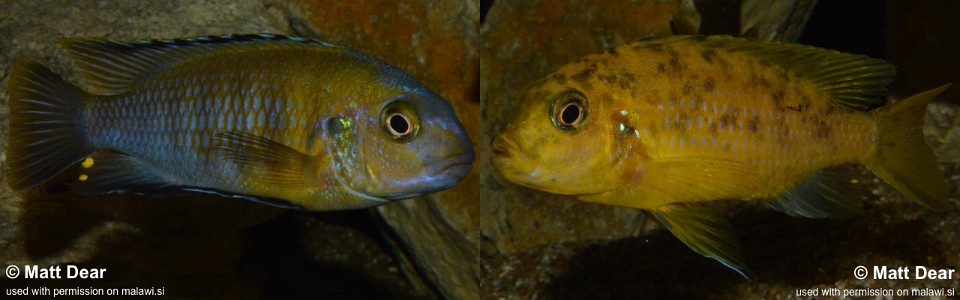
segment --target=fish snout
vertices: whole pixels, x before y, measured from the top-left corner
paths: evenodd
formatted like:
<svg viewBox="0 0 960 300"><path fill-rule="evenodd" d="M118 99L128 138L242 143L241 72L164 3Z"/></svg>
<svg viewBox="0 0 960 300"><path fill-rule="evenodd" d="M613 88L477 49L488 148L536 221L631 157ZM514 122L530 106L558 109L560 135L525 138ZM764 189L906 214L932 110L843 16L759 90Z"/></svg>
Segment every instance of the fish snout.
<svg viewBox="0 0 960 300"><path fill-rule="evenodd" d="M426 161L432 161L426 170L428 175L432 177L443 178L447 179L455 184L469 173L475 160L476 156L474 152L473 145L465 131L458 127L453 130L442 130L439 135L436 135L439 139L429 144L443 144L448 146L440 151L434 152L434 156Z"/></svg>
<svg viewBox="0 0 960 300"><path fill-rule="evenodd" d="M519 145L507 136L501 135L494 139L492 143L492 149L493 153L491 161L493 167L504 179L515 184L530 187L540 187L538 178L543 178L535 162L536 160L527 155Z"/></svg>
<svg viewBox="0 0 960 300"><path fill-rule="evenodd" d="M492 148L495 159L504 159L510 157L513 149L516 149L516 145L512 144L512 142L502 136L497 136L492 143Z"/></svg>
<svg viewBox="0 0 960 300"><path fill-rule="evenodd" d="M522 176L523 172L520 171L522 165L523 165L526 158L523 154L520 147L511 138L501 135L496 137L492 143L492 151L493 153L491 161L492 165L500 174L513 181L515 176Z"/></svg>

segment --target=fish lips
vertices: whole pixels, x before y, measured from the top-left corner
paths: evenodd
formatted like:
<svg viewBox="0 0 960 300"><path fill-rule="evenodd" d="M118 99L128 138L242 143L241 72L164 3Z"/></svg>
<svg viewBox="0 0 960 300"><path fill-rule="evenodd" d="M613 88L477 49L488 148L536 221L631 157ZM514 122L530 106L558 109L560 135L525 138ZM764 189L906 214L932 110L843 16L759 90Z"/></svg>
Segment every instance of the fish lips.
<svg viewBox="0 0 960 300"><path fill-rule="evenodd" d="M466 153L452 156L439 162L432 164L427 168L427 173L433 176L442 177L447 177L456 178L458 181L467 175L472 170L472 166L475 159L475 154L471 151Z"/></svg>
<svg viewBox="0 0 960 300"><path fill-rule="evenodd" d="M424 193L428 193L446 189L453 187L469 174L472 169L475 156L471 150L466 153L450 156L447 158L427 166L426 170L428 185L433 188L430 188Z"/></svg>
<svg viewBox="0 0 960 300"><path fill-rule="evenodd" d="M468 151L467 153L451 156L438 162L432 164L427 167L426 172L432 187L431 191L425 192L427 193L447 189L453 187L469 174L472 170L473 164L475 157L473 151Z"/></svg>
<svg viewBox="0 0 960 300"><path fill-rule="evenodd" d="M539 168L535 167L527 169L517 165L517 162L528 162L537 159L524 154L519 145L512 140L499 135L494 141L492 145L493 155L492 164L497 171L507 180L515 184L539 190L557 194L569 194L554 190L549 186L541 184L541 181L533 179L543 176Z"/></svg>
<svg viewBox="0 0 960 300"><path fill-rule="evenodd" d="M412 198L452 188L470 173L475 157L474 152L470 151L466 153L452 156L427 166L425 175L422 179L424 183L408 191L401 193L397 193L377 196L377 198L383 199L389 201L394 201Z"/></svg>

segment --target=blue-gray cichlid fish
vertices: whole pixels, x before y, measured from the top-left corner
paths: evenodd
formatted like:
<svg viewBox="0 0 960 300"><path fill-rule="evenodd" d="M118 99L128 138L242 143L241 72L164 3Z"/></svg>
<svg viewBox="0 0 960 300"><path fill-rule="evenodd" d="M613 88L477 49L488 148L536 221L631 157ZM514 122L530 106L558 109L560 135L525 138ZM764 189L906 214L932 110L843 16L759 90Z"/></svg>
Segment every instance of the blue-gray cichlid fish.
<svg viewBox="0 0 960 300"><path fill-rule="evenodd" d="M308 39L267 34L254 34L124 42L93 38L66 39L61 41L95 94L88 93L67 82L37 62L21 59L15 63L9 83L10 103L10 127L7 183L17 191L41 184L78 162L82 168L73 189L84 194L131 192L150 194L171 191L201 191L308 210L333 210L369 207L453 187L471 170L474 156L471 142L449 104L411 76L384 62L353 49Z"/></svg>

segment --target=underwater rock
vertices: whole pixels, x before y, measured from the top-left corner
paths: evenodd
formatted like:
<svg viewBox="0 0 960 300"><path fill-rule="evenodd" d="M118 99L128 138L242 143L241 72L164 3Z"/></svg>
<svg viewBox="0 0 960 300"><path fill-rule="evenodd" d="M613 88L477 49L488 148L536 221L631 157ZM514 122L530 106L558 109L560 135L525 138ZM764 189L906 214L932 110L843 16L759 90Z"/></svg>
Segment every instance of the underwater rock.
<svg viewBox="0 0 960 300"><path fill-rule="evenodd" d="M955 85L960 83L960 56L957 51L960 47L960 26L956 26L956 18L960 12L960 2L944 0L915 2L911 1L888 1L886 9L887 19L885 35L886 59L898 66L898 77L894 84L899 91L903 91L902 96L931 87L950 82L956 84L944 92L943 98L952 99L955 104L960 97L960 89Z"/></svg>
<svg viewBox="0 0 960 300"><path fill-rule="evenodd" d="M769 40L797 41L817 1L791 0L742 0L740 4L740 21L739 36L752 37Z"/></svg>

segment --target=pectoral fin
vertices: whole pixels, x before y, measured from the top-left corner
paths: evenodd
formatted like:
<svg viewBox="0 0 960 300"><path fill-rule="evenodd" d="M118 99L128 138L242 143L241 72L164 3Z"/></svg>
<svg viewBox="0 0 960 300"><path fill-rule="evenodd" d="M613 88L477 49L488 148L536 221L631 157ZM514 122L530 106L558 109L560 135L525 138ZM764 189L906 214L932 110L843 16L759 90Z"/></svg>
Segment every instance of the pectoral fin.
<svg viewBox="0 0 960 300"><path fill-rule="evenodd" d="M743 191L755 190L762 187L761 177L753 168L739 161L707 156L684 156L676 157L659 158L647 164L639 180L643 181L643 185L628 184L604 193L577 196L579 200L649 210L674 203L685 203L711 200L739 198Z"/></svg>
<svg viewBox="0 0 960 300"><path fill-rule="evenodd" d="M285 145L260 136L238 132L228 132L218 134L212 148L216 156L229 162L235 163L239 171L259 181L279 185L302 186L309 184L310 178L312 157Z"/></svg>
<svg viewBox="0 0 960 300"><path fill-rule="evenodd" d="M675 202L688 202L709 199L728 199L735 198L740 190L760 188L761 176L753 169L739 161L706 156L684 156L669 158L658 158L654 164L649 167L649 171L643 180L647 181L645 186L657 188Z"/></svg>
<svg viewBox="0 0 960 300"><path fill-rule="evenodd" d="M701 255L714 259L737 272L749 280L747 267L740 257L740 248L731 226L722 215L708 204L697 203L689 204L678 204L665 205L654 209L651 211L665 227L690 248Z"/></svg>

